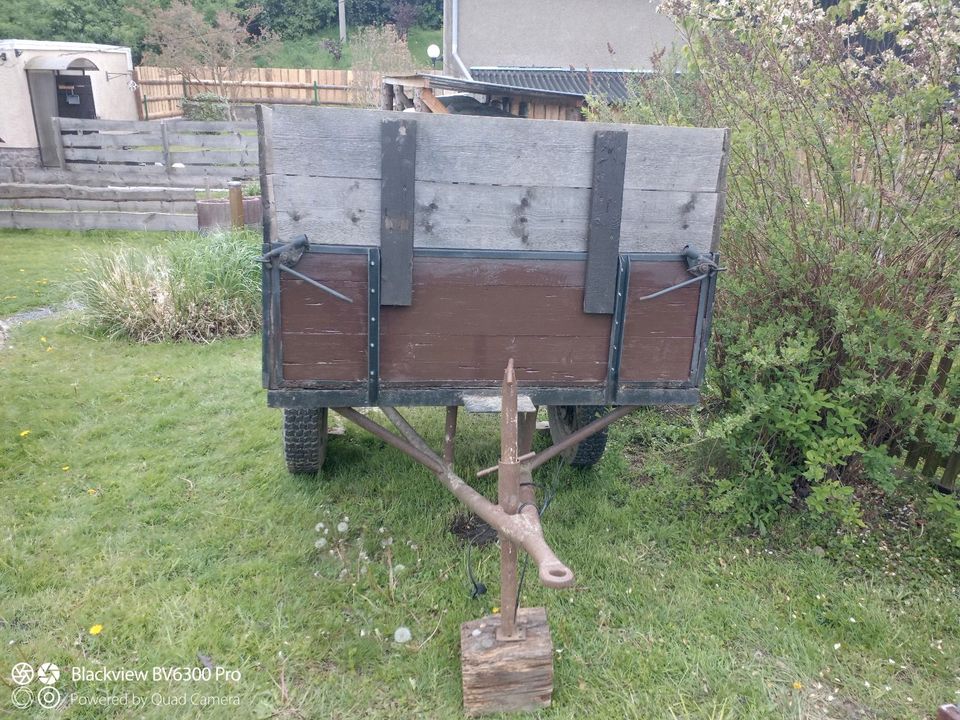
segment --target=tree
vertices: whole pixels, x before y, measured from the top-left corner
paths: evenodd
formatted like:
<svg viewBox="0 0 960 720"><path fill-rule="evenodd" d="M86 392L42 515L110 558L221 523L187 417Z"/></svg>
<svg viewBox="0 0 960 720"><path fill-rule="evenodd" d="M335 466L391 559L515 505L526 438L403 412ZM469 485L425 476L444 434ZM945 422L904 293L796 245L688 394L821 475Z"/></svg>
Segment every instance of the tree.
<svg viewBox="0 0 960 720"><path fill-rule="evenodd" d="M236 100L240 84L257 56L272 53L276 48L277 40L269 30L262 29L255 35L248 29L262 11L259 7L250 7L244 16L224 11L217 12L213 25L208 23L194 7L180 0L175 0L168 8L160 9L147 16L147 30L144 42L150 49L144 54L145 62L174 69L185 79L212 88L232 105Z"/></svg>
<svg viewBox="0 0 960 720"><path fill-rule="evenodd" d="M398 37L402 40L406 40L409 29L415 25L417 21L419 13L419 8L409 2L401 1L392 3L390 11Z"/></svg>

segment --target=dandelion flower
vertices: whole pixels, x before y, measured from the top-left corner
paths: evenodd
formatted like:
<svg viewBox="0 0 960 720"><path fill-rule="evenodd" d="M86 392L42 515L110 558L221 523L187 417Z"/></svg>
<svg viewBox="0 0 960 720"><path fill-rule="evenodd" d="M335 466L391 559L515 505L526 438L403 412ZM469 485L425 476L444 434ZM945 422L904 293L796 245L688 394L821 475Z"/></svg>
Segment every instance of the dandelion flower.
<svg viewBox="0 0 960 720"><path fill-rule="evenodd" d="M835 643L833 647L834 650L839 650L841 647L841 643Z"/></svg>
<svg viewBox="0 0 960 720"><path fill-rule="evenodd" d="M46 343L47 342L47 338L45 336L41 336L40 339L40 340L42 343Z"/></svg>
<svg viewBox="0 0 960 720"><path fill-rule="evenodd" d="M322 537L315 541L315 547L318 549L323 549L327 544L327 540Z"/></svg>
<svg viewBox="0 0 960 720"><path fill-rule="evenodd" d="M46 352L50 352L53 351L53 347L52 346L48 346L46 349Z"/></svg>
<svg viewBox="0 0 960 720"><path fill-rule="evenodd" d="M338 523L337 528L338 532L342 533L346 533L349 529L349 526L347 522L343 522Z"/></svg>
<svg viewBox="0 0 960 720"><path fill-rule="evenodd" d="M91 495L91 496L96 494L96 492L97 492L95 488L89 488L87 491L88 494Z"/></svg>
<svg viewBox="0 0 960 720"><path fill-rule="evenodd" d="M402 644L410 641L412 637L411 632L407 627L402 626L397 628L394 634L394 642Z"/></svg>
<svg viewBox="0 0 960 720"><path fill-rule="evenodd" d="M94 636L98 635L102 632L103 628L103 624L95 624L89 628L89 633Z"/></svg>
<svg viewBox="0 0 960 720"><path fill-rule="evenodd" d="M793 688L796 690L801 690L803 687L802 683L798 681L794 681L793 684Z"/></svg>
<svg viewBox="0 0 960 720"><path fill-rule="evenodd" d="M494 614L498 614L500 613L500 609L498 606L494 606L493 608L492 606L491 613Z"/></svg>
<svg viewBox="0 0 960 720"><path fill-rule="evenodd" d="M315 527L315 531L319 533L323 531L325 527L325 526L323 522L319 522Z"/></svg>
<svg viewBox="0 0 960 720"><path fill-rule="evenodd" d="M27 437L31 432L31 430L27 429L26 430L22 430L18 435L22 438Z"/></svg>
<svg viewBox="0 0 960 720"><path fill-rule="evenodd" d="M69 471L70 467L69 465L65 465L61 467L63 471Z"/></svg>

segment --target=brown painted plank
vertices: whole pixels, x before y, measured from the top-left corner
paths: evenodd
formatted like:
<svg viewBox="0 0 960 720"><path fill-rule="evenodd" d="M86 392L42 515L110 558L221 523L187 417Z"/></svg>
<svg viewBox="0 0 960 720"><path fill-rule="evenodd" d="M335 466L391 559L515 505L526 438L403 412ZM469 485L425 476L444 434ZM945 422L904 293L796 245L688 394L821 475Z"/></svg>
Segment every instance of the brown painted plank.
<svg viewBox="0 0 960 720"><path fill-rule="evenodd" d="M433 333L452 336L480 334L539 335L594 337L609 338L610 320L609 316L585 315L582 311L582 289L566 287L552 288L504 286L432 286L426 285L416 287L411 308L382 307L382 334L415 334L428 330Z"/></svg>
<svg viewBox="0 0 960 720"><path fill-rule="evenodd" d="M388 334L381 339L381 376L385 382L447 381L453 380L493 382L502 377L503 369L510 358L514 358L519 380L541 379L547 382L602 382L606 375L607 339L546 336L462 335L454 337L435 335L398 335Z"/></svg>
<svg viewBox="0 0 960 720"><path fill-rule="evenodd" d="M414 247L432 247L586 251L590 201L590 188L457 185L417 180ZM275 175L270 175L277 205L277 218L281 236L304 234L330 244L379 246L380 180ZM681 253L685 245L706 253L711 247L718 194L626 189L623 198L620 250L624 252L660 252Z"/></svg>
<svg viewBox="0 0 960 720"><path fill-rule="evenodd" d="M639 301L639 297L656 292L691 277L682 263L632 263L628 303L624 329L624 340L619 378L621 382L635 382L659 380L688 380L693 356L700 288L696 285L680 289L651 300Z"/></svg>
<svg viewBox="0 0 960 720"><path fill-rule="evenodd" d="M305 253L294 269L354 299L350 304L282 272L280 289L283 377L286 382L299 383L314 381L364 381L367 373L367 312L366 255Z"/></svg>

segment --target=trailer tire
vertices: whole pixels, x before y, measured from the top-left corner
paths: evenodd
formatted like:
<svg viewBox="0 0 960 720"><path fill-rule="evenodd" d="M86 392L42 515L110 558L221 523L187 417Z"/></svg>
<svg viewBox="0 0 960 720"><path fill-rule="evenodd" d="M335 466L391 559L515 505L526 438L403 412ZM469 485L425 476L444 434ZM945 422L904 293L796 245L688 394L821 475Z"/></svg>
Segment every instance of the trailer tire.
<svg viewBox="0 0 960 720"><path fill-rule="evenodd" d="M548 406L549 429L553 443L562 441L578 430L605 414L606 408L602 406ZM605 450L607 439L607 427L595 434L562 452L560 457L568 465L579 468L589 468L599 462Z"/></svg>
<svg viewBox="0 0 960 720"><path fill-rule="evenodd" d="M282 432L285 460L288 471L292 474L317 474L325 461L328 437L327 426L328 408L284 408L283 413L283 428Z"/></svg>

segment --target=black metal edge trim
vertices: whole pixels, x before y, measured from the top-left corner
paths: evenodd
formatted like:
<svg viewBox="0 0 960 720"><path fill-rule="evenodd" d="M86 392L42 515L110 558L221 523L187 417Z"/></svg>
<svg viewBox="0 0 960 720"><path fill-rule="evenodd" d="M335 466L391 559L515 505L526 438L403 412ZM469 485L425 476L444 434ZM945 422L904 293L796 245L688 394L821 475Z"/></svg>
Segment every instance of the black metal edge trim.
<svg viewBox="0 0 960 720"><path fill-rule="evenodd" d="M715 304L715 298L719 273L713 273L708 282L706 304L702 330L702 336L700 340L699 353L700 356L697 373L693 380L698 387L702 384L705 376L710 338L711 338L713 311ZM719 263L719 255L715 253L715 260Z"/></svg>
<svg viewBox="0 0 960 720"><path fill-rule="evenodd" d="M701 354L701 349L704 341L703 332L703 328L706 311L707 300L710 290L710 286L714 279L715 274L713 274L700 283L699 288L698 308L695 328L694 343L691 354L690 373L691 380L695 380L698 376L702 360Z"/></svg>
<svg viewBox="0 0 960 720"><path fill-rule="evenodd" d="M379 391L379 373L380 363L379 358L380 336L380 254L378 249L369 247L367 256L368 272L368 290L367 294L368 308L368 349L367 403L373 405L377 403Z"/></svg>
<svg viewBox="0 0 960 720"><path fill-rule="evenodd" d="M268 392L268 406L273 407L327 407L368 405L367 389L359 386L356 390L344 389L302 389L272 390ZM489 393L494 395L498 387L492 386L477 388L395 389L381 388L377 404L381 406L439 406L462 405L464 395ZM622 385L619 389L615 405L695 405L699 400L699 390L695 388L656 388L630 387ZM519 392L530 397L535 405L607 405L603 387L581 388L521 387Z"/></svg>
<svg viewBox="0 0 960 720"><path fill-rule="evenodd" d="M615 402L617 393L624 335L624 328L629 287L630 269L630 258L625 255L620 255L618 263L618 273L616 281L616 293L614 311L611 318L611 327L610 344L608 356L607 377L605 394L607 403L611 404Z"/></svg>
<svg viewBox="0 0 960 720"><path fill-rule="evenodd" d="M588 253L579 251L538 251L452 248L434 248L414 247L414 257L444 257L486 259L574 260L585 261ZM313 253L348 254L365 254L371 249L380 249L375 246L329 245L310 244L305 251ZM632 260L640 262L685 262L685 256L681 253L620 253Z"/></svg>

